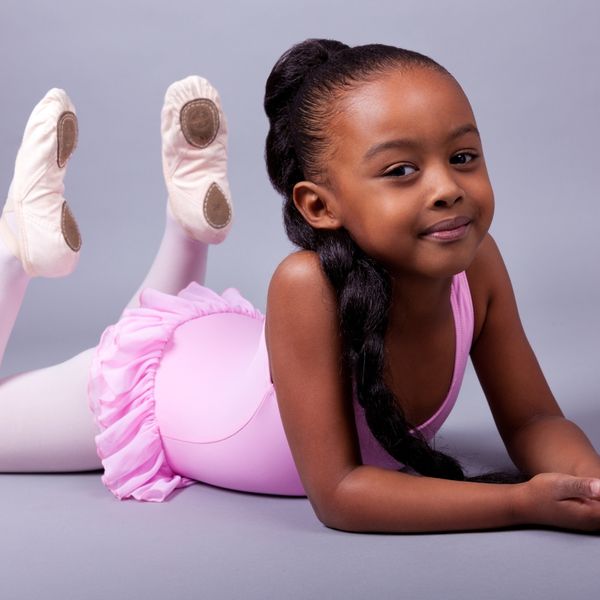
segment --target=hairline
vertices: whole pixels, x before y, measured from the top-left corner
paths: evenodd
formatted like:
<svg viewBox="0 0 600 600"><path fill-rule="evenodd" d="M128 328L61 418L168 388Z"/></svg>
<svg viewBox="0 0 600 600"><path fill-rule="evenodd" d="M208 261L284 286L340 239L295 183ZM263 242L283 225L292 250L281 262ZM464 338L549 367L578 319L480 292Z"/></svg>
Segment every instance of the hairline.
<svg viewBox="0 0 600 600"><path fill-rule="evenodd" d="M391 71L398 69L405 73L414 72L421 70L435 71L450 78L462 89L453 75L442 66L436 63L420 62L420 63L404 61L400 57L391 59L366 71L359 77L354 76L347 81L340 81L332 90L331 106L338 106L343 97L365 85L372 83L373 81ZM319 176L304 173L305 179L327 187L331 187L331 179L325 167ZM334 143L328 142L327 156L321 156L321 161L327 164L335 157L337 150ZM326 117L327 121L322 130L326 130L334 119L343 113L343 109L332 108Z"/></svg>

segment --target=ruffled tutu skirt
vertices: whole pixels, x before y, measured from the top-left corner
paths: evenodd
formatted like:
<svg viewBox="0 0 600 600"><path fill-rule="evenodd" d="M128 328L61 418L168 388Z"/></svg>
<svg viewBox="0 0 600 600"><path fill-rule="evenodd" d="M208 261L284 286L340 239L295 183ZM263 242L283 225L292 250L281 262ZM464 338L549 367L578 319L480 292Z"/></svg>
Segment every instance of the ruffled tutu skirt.
<svg viewBox="0 0 600 600"><path fill-rule="evenodd" d="M120 320L103 332L92 362L88 387L89 404L100 432L96 438L97 451L104 467L103 482L116 497L161 502L176 489L201 481L239 490L290 495L305 495L284 434L271 381L264 335L264 315L232 287L220 294L194 282L176 295L167 294L148 288L141 293L140 307L125 310Z"/></svg>

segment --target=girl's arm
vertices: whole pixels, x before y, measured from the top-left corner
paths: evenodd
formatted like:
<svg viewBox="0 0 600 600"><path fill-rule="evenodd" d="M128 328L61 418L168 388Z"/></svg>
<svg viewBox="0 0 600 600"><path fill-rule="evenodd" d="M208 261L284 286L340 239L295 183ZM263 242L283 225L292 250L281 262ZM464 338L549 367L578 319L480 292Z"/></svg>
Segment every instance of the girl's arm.
<svg viewBox="0 0 600 600"><path fill-rule="evenodd" d="M510 280L499 251L492 237L488 235L481 245L476 258L467 272L480 328L475 333L471 357L500 434L515 465L529 476L544 472L556 472L589 477L600 477L600 457L579 427L565 418L549 387L523 330Z"/></svg>
<svg viewBox="0 0 600 600"><path fill-rule="evenodd" d="M416 532L484 529L527 523L549 524L568 528L594 530L600 528L600 502L589 500L591 480L556 474L544 474L522 484L495 484L450 481L361 465L359 445L356 432L350 390L340 366L341 349L333 289L321 271L318 258L314 253L303 251L289 256L276 270L269 288L266 337L281 418L293 456L306 492L318 518L327 526L348 531Z"/></svg>

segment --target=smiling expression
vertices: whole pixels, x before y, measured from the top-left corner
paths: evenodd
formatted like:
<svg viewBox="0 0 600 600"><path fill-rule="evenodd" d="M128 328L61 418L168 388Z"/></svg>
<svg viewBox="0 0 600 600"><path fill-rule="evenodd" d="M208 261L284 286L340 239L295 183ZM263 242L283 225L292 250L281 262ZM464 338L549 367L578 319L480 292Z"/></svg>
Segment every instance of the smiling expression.
<svg viewBox="0 0 600 600"><path fill-rule="evenodd" d="M342 93L329 124L330 150L326 159L326 180L320 188L329 210L336 218L334 226L343 226L364 251L387 266L394 275L436 277L452 275L468 267L491 223L494 207L494 198L483 155L482 144L471 107L463 91L453 78L443 73L423 68L403 70L397 68Z"/></svg>

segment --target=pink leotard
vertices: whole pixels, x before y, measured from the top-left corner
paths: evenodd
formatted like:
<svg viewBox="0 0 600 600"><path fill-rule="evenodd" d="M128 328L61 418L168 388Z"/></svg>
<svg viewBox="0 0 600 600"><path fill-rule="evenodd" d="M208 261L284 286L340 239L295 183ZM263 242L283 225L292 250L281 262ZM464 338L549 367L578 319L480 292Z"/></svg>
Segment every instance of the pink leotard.
<svg viewBox="0 0 600 600"><path fill-rule="evenodd" d="M141 294L141 307L126 310L119 322L104 331L93 360L88 387L90 407L101 431L96 438L97 450L105 469L102 482L119 498L133 497L140 500L162 501L175 489L198 481L243 491L287 495L305 495L285 436L271 379L264 335L265 316L232 287L221 295L193 282L176 296L148 289ZM445 400L435 414L418 428L429 440L436 433L455 404L462 381L473 334L473 308L466 274L462 272L453 277L451 296L456 336L455 364L451 385ZM353 397L355 419L363 463L396 469L403 468L378 443L367 426L362 408Z"/></svg>

